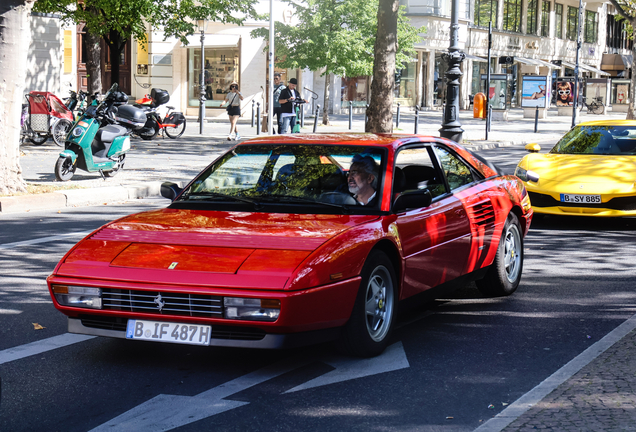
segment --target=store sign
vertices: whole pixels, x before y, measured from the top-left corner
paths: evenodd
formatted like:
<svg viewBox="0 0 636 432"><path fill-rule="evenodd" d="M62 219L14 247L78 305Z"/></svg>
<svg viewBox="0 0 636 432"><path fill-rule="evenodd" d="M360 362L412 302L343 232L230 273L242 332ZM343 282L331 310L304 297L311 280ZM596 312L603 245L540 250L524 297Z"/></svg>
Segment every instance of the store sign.
<svg viewBox="0 0 636 432"><path fill-rule="evenodd" d="M507 48L510 49L521 49L521 42L519 37L515 36L510 36L508 37L508 41Z"/></svg>
<svg viewBox="0 0 636 432"><path fill-rule="evenodd" d="M148 64L137 64L137 75L148 75Z"/></svg>

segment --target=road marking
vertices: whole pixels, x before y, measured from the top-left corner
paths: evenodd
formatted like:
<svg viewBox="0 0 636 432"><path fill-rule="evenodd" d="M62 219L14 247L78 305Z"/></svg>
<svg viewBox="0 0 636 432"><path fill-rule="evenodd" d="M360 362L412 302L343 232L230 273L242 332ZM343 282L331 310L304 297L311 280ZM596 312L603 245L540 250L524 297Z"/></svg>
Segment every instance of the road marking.
<svg viewBox="0 0 636 432"><path fill-rule="evenodd" d="M332 355L321 360L336 369L289 390L284 393L289 393L325 385L382 373L410 367L401 342L397 342L386 349L382 355L374 358L364 359L357 359Z"/></svg>
<svg viewBox="0 0 636 432"><path fill-rule="evenodd" d="M325 379L314 379L291 390L296 391L360 377L410 367L401 342L399 342L390 347L381 355L371 359L354 359L331 356L325 357L325 360L300 355L295 357L288 358L246 375L237 378L194 396L167 395L161 394L146 402L95 428L90 432L113 431L164 431L180 427L250 403L248 402L224 400L228 397L249 388L316 361L325 361L338 369L324 375ZM361 374L358 367L367 372Z"/></svg>
<svg viewBox="0 0 636 432"><path fill-rule="evenodd" d="M534 406L555 389L562 384L633 330L636 328L636 315L634 315L573 359L538 385L518 399L501 412L473 431L476 432L497 432L501 431L511 423Z"/></svg>
<svg viewBox="0 0 636 432"><path fill-rule="evenodd" d="M0 250L12 249L17 247L28 246L32 245L60 240L64 240L68 238L68 237L85 236L94 231L92 230L86 231L69 233L52 236L50 236L29 240L24 241L0 244Z"/></svg>
<svg viewBox="0 0 636 432"><path fill-rule="evenodd" d="M52 350L88 340L94 338L95 336L80 335L68 333L61 335L7 349L0 351L0 365L16 360L43 353Z"/></svg>

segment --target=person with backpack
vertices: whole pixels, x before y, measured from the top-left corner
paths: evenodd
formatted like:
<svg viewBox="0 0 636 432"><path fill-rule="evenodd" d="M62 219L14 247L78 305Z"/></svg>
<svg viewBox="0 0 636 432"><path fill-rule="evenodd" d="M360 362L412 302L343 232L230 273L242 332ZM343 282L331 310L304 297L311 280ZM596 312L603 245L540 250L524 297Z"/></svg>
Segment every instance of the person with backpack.
<svg viewBox="0 0 636 432"><path fill-rule="evenodd" d="M281 120L281 105L279 101L280 95L282 91L286 88L283 83L281 83L281 73L275 73L274 76L273 108L273 113L276 117L277 121L277 133L281 134L282 125ZM276 129L272 128L274 132Z"/></svg>
<svg viewBox="0 0 636 432"><path fill-rule="evenodd" d="M291 127L290 133L291 131L293 134L294 127L296 124L296 105L305 102L301 97L297 90L296 91L297 82L296 78L290 78L288 85L281 93L279 99L281 106L282 128L281 133L287 133L287 128Z"/></svg>

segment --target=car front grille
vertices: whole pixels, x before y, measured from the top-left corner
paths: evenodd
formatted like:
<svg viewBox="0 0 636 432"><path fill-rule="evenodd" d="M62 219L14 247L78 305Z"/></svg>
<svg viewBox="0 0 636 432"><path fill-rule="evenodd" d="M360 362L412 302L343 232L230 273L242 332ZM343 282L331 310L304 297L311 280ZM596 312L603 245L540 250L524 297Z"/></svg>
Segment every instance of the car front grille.
<svg viewBox="0 0 636 432"><path fill-rule="evenodd" d="M262 340L267 333L260 329L249 327L245 327L218 325L213 324L212 329L211 338L215 339L238 340ZM105 330L126 331L128 319L120 317L103 316L93 315L81 315L80 318L83 326L90 328L101 329Z"/></svg>
<svg viewBox="0 0 636 432"><path fill-rule="evenodd" d="M102 309L109 310L163 315L220 318L223 318L223 297L197 294L116 289L102 288Z"/></svg>
<svg viewBox="0 0 636 432"><path fill-rule="evenodd" d="M589 208L597 208L624 211L632 211L636 210L636 196L620 197L614 198L605 203L600 203L596 204L592 203L567 203L561 202L549 195L532 192L528 192L532 206L537 207L566 207Z"/></svg>

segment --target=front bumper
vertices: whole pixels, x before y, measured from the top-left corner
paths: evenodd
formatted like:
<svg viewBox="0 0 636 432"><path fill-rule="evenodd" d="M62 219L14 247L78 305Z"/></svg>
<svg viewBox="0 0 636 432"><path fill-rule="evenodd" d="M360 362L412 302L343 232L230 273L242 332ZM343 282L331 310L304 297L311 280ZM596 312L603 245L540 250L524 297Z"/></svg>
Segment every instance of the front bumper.
<svg viewBox="0 0 636 432"><path fill-rule="evenodd" d="M264 349L285 349L326 342L337 339L340 335L340 327L288 334L277 334L262 332L257 329L223 326L213 326L213 331L209 346ZM95 317L87 315L81 318L68 318L68 329L70 333L126 339L125 323L118 323L111 319L110 328L103 328L108 326L108 320L100 319L101 323L96 323Z"/></svg>
<svg viewBox="0 0 636 432"><path fill-rule="evenodd" d="M590 204L582 205L579 203L564 203L553 197L552 194L528 191L532 207L535 213L541 214L560 215L611 217L636 216L636 196L614 196L599 204Z"/></svg>
<svg viewBox="0 0 636 432"><path fill-rule="evenodd" d="M69 331L73 333L120 338L126 338L126 326L129 319L210 325L213 333L210 345L219 346L262 348L282 348L317 343L337 337L341 326L345 324L351 315L360 283L360 276L320 287L297 291L239 290L235 289L146 285L109 281L77 280L52 276L48 279L49 285L58 284L101 288L102 309L65 306L58 303L52 293L55 307L69 317ZM225 318L222 297L265 298L280 300L280 315L275 322ZM162 310L155 306L152 300L155 296L162 299Z"/></svg>

